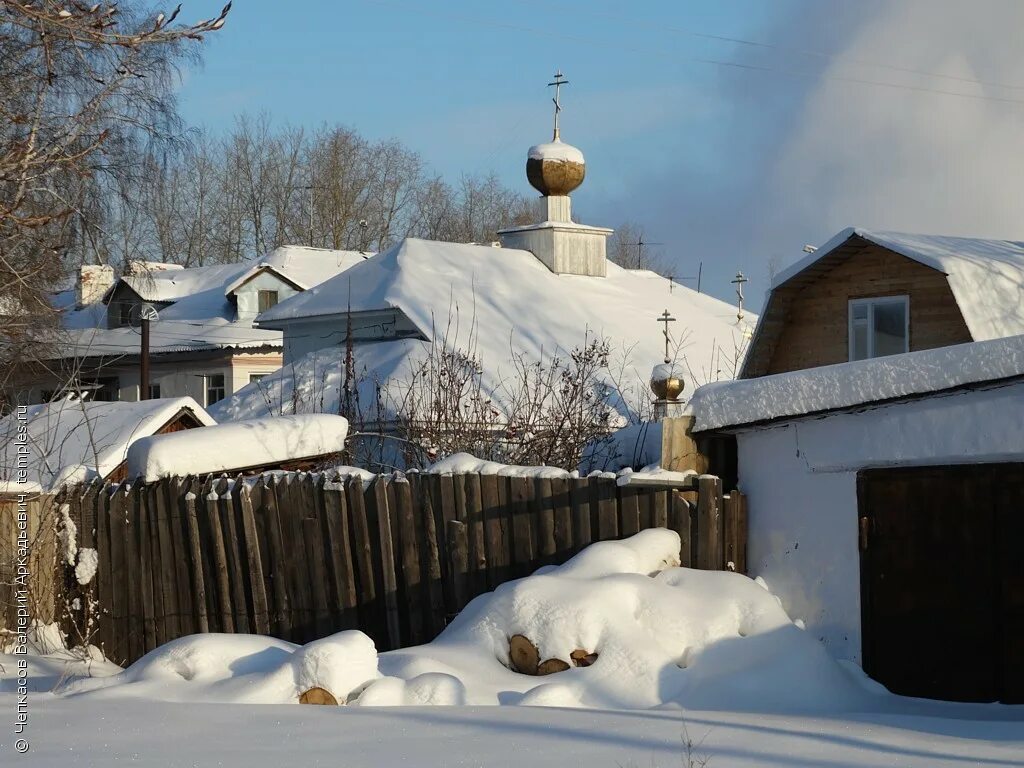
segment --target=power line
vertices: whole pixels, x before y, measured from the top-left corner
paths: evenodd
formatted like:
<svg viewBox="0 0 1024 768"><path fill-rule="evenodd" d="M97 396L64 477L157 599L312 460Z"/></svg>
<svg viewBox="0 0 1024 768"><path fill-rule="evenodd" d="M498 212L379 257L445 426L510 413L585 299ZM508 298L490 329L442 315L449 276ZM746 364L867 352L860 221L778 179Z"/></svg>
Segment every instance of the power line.
<svg viewBox="0 0 1024 768"><path fill-rule="evenodd" d="M570 11L576 16L588 14L626 23L641 27L704 39L772 50L823 59L840 65L845 64L889 70L906 74L910 74L988 87L993 87L1011 90L1024 90L1024 85L1013 85L961 76L933 72L875 60L842 57L830 52L782 45L717 34L701 32L689 29L647 22L627 16L594 10L589 8L574 8ZM537 3L532 3L527 0L516 0L521 5L537 7ZM545 4L545 8L550 9L550 4Z"/></svg>
<svg viewBox="0 0 1024 768"><path fill-rule="evenodd" d="M752 64L721 59L687 56L680 57L677 53L662 50L648 46L625 46L590 36L557 32L552 30L437 11L425 6L412 6L389 0L364 0L368 3L439 18L510 30L568 41L606 46L612 45L617 49L634 53L646 53L669 59L674 62L685 61L742 70L779 74L792 77L839 82L947 96L982 101L1013 104L1024 104L1024 99L967 93L923 86L896 83L862 77L834 74L824 74L817 72ZM1024 86L1014 86L990 84L996 87L1018 89L1024 89ZM959 79L977 85L986 85L983 81ZM947 76L951 79L958 79L953 76Z"/></svg>

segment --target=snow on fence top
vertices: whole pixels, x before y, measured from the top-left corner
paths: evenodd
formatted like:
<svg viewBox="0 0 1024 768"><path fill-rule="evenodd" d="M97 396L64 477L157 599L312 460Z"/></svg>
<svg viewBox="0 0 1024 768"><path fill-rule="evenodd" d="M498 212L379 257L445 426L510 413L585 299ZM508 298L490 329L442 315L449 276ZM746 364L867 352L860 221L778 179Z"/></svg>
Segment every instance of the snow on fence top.
<svg viewBox="0 0 1024 768"><path fill-rule="evenodd" d="M947 275L949 285L973 339L977 341L1024 334L1024 242L873 231L860 228L847 228L810 254L779 273L773 281L772 289L777 288L842 245L856 235Z"/></svg>
<svg viewBox="0 0 1024 768"><path fill-rule="evenodd" d="M1024 376L1024 335L1010 338L971 343L735 381L710 384L696 389L687 408L695 417L695 432L817 413L1015 377Z"/></svg>
<svg viewBox="0 0 1024 768"><path fill-rule="evenodd" d="M343 449L348 430L348 421L340 416L325 414L311 414L246 420L199 429L149 437L134 443L128 452L128 477L151 481L170 476L197 475L273 466L293 460L306 459L337 453Z"/></svg>
<svg viewBox="0 0 1024 768"><path fill-rule="evenodd" d="M66 482L89 480L96 477L107 477L123 462L132 444L151 435L170 421L183 410L187 410L200 424L213 425L215 421L190 397L156 399L139 402L87 402L66 400L31 406L24 412L16 411L0 420L0 476L12 492L21 489L18 480L33 483L44 489L57 488ZM19 451L28 450L27 474L23 478L17 474Z"/></svg>

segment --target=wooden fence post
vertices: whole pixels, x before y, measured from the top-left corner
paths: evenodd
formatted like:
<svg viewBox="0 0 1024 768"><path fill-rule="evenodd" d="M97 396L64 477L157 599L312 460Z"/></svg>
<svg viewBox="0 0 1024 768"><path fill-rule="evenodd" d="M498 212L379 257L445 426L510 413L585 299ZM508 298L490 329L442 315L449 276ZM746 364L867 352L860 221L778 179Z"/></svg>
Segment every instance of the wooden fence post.
<svg viewBox="0 0 1024 768"><path fill-rule="evenodd" d="M747 505L746 496L737 490L733 490L725 499L724 514L724 523L725 567L730 570L745 574L747 565L746 560L747 532Z"/></svg>
<svg viewBox="0 0 1024 768"><path fill-rule="evenodd" d="M710 475L701 475L698 479L698 503L697 507L698 529L697 567L706 570L723 570L724 551L721 520L723 501L721 478Z"/></svg>

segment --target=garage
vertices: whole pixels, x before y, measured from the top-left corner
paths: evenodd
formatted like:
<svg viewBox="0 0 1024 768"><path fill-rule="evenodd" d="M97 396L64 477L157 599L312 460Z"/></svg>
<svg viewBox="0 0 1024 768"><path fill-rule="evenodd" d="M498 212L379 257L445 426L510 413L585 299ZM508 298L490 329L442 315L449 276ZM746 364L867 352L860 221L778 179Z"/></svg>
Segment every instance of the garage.
<svg viewBox="0 0 1024 768"><path fill-rule="evenodd" d="M1019 703L1024 700L1024 463L865 470L858 477L863 662L866 673L893 691L905 695L961 701Z"/></svg>

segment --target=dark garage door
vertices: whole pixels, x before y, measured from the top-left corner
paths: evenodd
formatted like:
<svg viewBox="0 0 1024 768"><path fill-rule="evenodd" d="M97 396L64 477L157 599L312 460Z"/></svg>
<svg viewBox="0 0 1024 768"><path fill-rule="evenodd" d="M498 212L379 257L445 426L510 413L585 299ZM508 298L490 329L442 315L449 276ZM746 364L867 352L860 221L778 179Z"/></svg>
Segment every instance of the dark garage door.
<svg viewBox="0 0 1024 768"><path fill-rule="evenodd" d="M897 694L952 700L1024 703L1024 464L990 464L938 467L865 470L857 477L860 521L863 661L865 672Z"/></svg>

